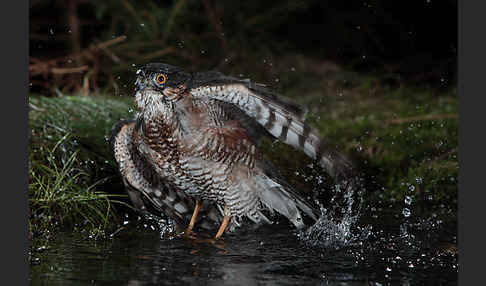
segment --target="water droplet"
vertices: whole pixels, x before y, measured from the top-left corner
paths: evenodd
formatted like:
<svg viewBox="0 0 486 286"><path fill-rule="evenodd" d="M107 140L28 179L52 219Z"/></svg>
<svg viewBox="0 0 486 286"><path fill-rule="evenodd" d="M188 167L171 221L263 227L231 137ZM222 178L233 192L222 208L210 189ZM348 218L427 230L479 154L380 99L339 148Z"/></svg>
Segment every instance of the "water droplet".
<svg viewBox="0 0 486 286"><path fill-rule="evenodd" d="M416 177L415 180L417 184L422 184L423 180L421 177Z"/></svg>
<svg viewBox="0 0 486 286"><path fill-rule="evenodd" d="M411 212L408 208L404 208L402 212L403 216L406 217L410 217L411 213Z"/></svg>
<svg viewBox="0 0 486 286"><path fill-rule="evenodd" d="M141 27L145 27L145 24L143 23L140 24Z"/></svg>

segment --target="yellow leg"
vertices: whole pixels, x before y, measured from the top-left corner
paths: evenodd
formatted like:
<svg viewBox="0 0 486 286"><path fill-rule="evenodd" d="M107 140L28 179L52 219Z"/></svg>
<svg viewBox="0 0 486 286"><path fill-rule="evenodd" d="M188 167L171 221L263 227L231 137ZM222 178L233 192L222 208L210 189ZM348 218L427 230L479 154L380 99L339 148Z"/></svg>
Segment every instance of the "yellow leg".
<svg viewBox="0 0 486 286"><path fill-rule="evenodd" d="M199 200L197 200L196 203L196 205L188 227L186 231L186 233L190 233L194 227L196 219L198 215L201 205Z"/></svg>
<svg viewBox="0 0 486 286"><path fill-rule="evenodd" d="M218 239L224 232L230 220L231 216L229 215L225 215L222 223L215 237L215 239Z"/></svg>

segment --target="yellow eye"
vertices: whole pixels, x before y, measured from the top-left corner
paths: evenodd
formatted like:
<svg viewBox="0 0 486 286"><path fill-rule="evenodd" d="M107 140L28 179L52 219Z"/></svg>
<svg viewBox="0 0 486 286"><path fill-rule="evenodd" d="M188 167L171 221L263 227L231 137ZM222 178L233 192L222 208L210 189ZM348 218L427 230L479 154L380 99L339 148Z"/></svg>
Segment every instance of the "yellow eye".
<svg viewBox="0 0 486 286"><path fill-rule="evenodd" d="M166 75L164 74L157 74L155 78L155 80L158 84L162 84L166 83L167 79Z"/></svg>

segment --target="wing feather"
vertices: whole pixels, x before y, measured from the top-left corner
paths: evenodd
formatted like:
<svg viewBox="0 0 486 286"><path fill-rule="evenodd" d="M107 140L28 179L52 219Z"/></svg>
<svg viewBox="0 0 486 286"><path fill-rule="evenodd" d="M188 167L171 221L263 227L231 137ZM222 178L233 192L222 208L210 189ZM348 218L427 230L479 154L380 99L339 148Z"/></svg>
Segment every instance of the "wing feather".
<svg viewBox="0 0 486 286"><path fill-rule="evenodd" d="M112 130L111 140L110 144L121 173L126 188L133 205L143 213L147 212L151 208L160 213L166 214L173 219L179 226L183 227L187 226L192 215L192 211L195 205L193 200L183 192L178 191L160 177L149 163L138 152L133 143L133 139L132 135L136 124L135 120L125 120L117 123ZM214 206L207 206L208 212L214 212ZM212 216L216 219L220 219L218 215ZM204 213L206 209L200 210Z"/></svg>
<svg viewBox="0 0 486 286"><path fill-rule="evenodd" d="M354 169L350 161L344 156L338 152L325 140L321 138L316 130L304 122L305 112L298 105L290 103L259 85L246 80L241 80L223 75L217 72L209 72L194 76L195 81L189 92L196 98L209 98L233 105L245 113L247 117L252 118L270 134L275 138L302 151L311 158L319 161L320 165L332 176L340 179L349 177L350 173L354 173Z"/></svg>

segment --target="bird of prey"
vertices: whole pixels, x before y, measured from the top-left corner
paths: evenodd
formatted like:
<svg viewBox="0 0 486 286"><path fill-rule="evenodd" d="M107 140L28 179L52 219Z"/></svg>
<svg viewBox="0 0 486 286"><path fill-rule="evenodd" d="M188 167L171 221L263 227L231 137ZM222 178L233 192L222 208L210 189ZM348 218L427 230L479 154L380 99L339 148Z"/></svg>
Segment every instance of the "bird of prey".
<svg viewBox="0 0 486 286"><path fill-rule="evenodd" d="M245 221L272 223L269 216L276 212L284 216L298 229L305 227L303 214L316 221L321 213L280 176L277 170L263 155L259 147L260 139L264 136L271 136L302 151L321 165L329 174L337 179L346 178L353 167L349 161L320 138L317 131L304 123L304 111L298 106L285 100L261 85L249 81L226 76L216 71L189 73L177 67L162 63L149 63L138 70L135 84L137 112L134 120L120 122L114 127L112 136L114 154L131 200L138 209L146 211L148 204L182 224L189 222L186 232L191 232L200 211L204 211L208 219L221 224L214 238L219 238L229 225L233 228Z"/></svg>

